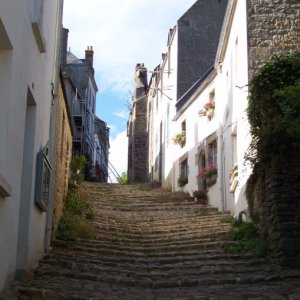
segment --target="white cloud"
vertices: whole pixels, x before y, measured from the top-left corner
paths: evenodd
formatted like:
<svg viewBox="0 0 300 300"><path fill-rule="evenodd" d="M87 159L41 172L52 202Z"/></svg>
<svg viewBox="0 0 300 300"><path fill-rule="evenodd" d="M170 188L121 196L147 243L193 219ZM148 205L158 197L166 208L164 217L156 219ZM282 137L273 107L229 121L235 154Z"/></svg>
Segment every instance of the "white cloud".
<svg viewBox="0 0 300 300"><path fill-rule="evenodd" d="M127 120L129 116L129 112L124 110L122 111L118 111L113 113L113 115L114 115L122 119L123 119Z"/></svg>
<svg viewBox="0 0 300 300"><path fill-rule="evenodd" d="M88 45L92 45L95 52L94 58L96 74L100 79L102 90L111 89L127 94L129 89L132 89L134 73L134 68L136 63L145 63L146 67L151 70L160 63L161 52L165 51L168 33L168 29L176 25L177 19L197 0L122 0L85 0L83 5L82 0L64 0L64 26L70 29L69 36L69 45L73 53L81 58L84 56L84 51Z"/></svg>
<svg viewBox="0 0 300 300"><path fill-rule="evenodd" d="M115 138L111 138L110 143L109 160L111 164L110 166L112 170L109 170L109 173L110 177L113 182L118 182L113 174L116 173L113 169L114 168L120 176L122 172L127 172L127 166L128 146L128 142L127 133L128 132L124 131L119 133L118 133Z"/></svg>

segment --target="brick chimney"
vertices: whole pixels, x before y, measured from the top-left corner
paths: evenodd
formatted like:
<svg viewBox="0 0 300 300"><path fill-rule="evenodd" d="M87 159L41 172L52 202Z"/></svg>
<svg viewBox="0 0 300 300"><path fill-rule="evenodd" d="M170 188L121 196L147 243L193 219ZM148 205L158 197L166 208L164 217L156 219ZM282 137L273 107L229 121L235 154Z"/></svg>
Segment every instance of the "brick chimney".
<svg viewBox="0 0 300 300"><path fill-rule="evenodd" d="M86 51L85 49L85 58L89 63L92 69L93 67L93 57L94 53L93 48L92 46L88 46L87 49Z"/></svg>
<svg viewBox="0 0 300 300"><path fill-rule="evenodd" d="M68 36L69 30L65 28L62 28L61 41L61 64L64 65L66 64L67 58L67 50L68 40Z"/></svg>
<svg viewBox="0 0 300 300"><path fill-rule="evenodd" d="M147 70L143 63L139 63L136 65L135 72L135 100L139 100L145 96L146 94L147 89L148 85L147 80Z"/></svg>

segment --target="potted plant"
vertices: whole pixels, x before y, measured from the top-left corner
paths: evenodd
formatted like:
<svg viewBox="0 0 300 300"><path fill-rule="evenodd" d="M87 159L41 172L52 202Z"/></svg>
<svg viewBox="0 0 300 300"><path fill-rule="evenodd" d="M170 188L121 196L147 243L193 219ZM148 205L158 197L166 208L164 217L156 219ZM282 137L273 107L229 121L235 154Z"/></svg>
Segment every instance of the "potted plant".
<svg viewBox="0 0 300 300"><path fill-rule="evenodd" d="M186 135L185 131L181 131L183 132L176 134L175 138L174 139L174 143L180 145L182 148L185 144L186 140Z"/></svg>
<svg viewBox="0 0 300 300"><path fill-rule="evenodd" d="M181 187L185 186L188 182L188 178L186 176L182 176L182 174L177 180L177 186L181 188Z"/></svg>
<svg viewBox="0 0 300 300"><path fill-rule="evenodd" d="M212 184L216 183L217 176L218 170L216 165L214 164L208 164L207 166L202 168L200 171L200 177L205 178L206 180L206 184L209 186L214 185Z"/></svg>
<svg viewBox="0 0 300 300"><path fill-rule="evenodd" d="M210 101L208 102L204 105L203 109L201 109L198 113L200 117L204 116L208 116L206 117L211 118L214 112L215 107L215 103L214 101Z"/></svg>
<svg viewBox="0 0 300 300"><path fill-rule="evenodd" d="M208 204L207 203L208 198L207 193L205 190L200 190L196 191L193 191L193 195L196 202L197 200L197 203L204 205Z"/></svg>

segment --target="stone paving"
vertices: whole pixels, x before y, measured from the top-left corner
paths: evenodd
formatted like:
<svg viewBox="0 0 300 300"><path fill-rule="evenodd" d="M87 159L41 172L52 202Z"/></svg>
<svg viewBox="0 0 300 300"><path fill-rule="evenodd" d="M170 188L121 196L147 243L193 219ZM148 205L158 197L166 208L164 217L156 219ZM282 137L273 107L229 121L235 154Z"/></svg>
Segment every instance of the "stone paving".
<svg viewBox="0 0 300 300"><path fill-rule="evenodd" d="M214 208L174 198L171 194L159 189L143 191L136 186L126 186L107 184L87 183L87 187L90 191L97 213L94 225L97 238L93 240L78 240L74 242L54 241L51 253L44 257L35 271L35 279L29 284L17 282L14 289L17 296L10 299L31 300L42 299L55 300L62 299L145 300L201 300L233 299L256 300L293 300L300 299L300 269L287 269L270 264L266 259L252 257L251 255L240 255L224 254L223 247L230 242L228 238L229 225L221 221L227 213L220 213Z"/></svg>

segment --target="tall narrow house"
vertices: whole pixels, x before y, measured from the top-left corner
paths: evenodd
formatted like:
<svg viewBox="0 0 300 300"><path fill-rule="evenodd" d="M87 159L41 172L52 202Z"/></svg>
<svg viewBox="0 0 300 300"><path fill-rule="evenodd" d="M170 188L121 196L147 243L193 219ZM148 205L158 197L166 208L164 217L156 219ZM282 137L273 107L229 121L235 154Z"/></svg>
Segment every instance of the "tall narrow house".
<svg viewBox="0 0 300 300"><path fill-rule="evenodd" d="M95 78L95 72L93 63L94 57L93 46L88 46L85 52L85 58L81 59L77 58L73 53L67 50L68 42L68 29L62 28L62 35L61 51L62 63L62 68L63 82L70 114L73 133L73 155L84 155L87 159L88 163L85 170L85 179L106 182L108 177L108 160L109 138L109 129L104 121L99 119L96 115L96 96L98 89Z"/></svg>

